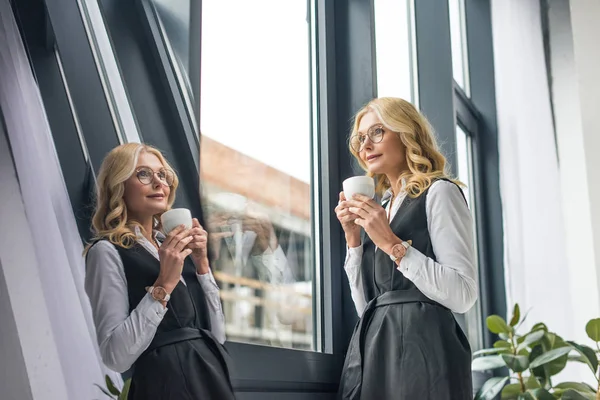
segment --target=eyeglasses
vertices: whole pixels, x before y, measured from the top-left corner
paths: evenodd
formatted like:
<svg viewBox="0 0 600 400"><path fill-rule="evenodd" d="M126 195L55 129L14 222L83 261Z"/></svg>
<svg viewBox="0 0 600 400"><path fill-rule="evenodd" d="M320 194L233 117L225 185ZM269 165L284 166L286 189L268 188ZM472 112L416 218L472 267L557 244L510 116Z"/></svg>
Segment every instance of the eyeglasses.
<svg viewBox="0 0 600 400"><path fill-rule="evenodd" d="M383 136L385 132L382 125L377 125L370 128L367 132L367 134L358 134L351 136L350 141L350 145L354 151L359 152L361 151L365 143L367 135L372 143L379 143L383 140Z"/></svg>
<svg viewBox="0 0 600 400"><path fill-rule="evenodd" d="M141 167L136 170L136 175L138 179L142 184L147 185L152 183L155 176L161 184L170 187L173 185L174 179L174 175L173 171L163 168L156 172L151 169L147 167Z"/></svg>

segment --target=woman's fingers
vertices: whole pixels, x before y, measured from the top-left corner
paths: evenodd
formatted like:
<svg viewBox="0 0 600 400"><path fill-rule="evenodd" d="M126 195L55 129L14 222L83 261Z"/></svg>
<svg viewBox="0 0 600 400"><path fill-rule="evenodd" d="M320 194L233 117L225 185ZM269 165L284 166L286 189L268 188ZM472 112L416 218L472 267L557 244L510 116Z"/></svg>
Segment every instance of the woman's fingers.
<svg viewBox="0 0 600 400"><path fill-rule="evenodd" d="M372 210L376 210L377 208L381 206L374 202L369 201L355 200L349 200L345 202L348 208L352 207L361 208L369 212Z"/></svg>
<svg viewBox="0 0 600 400"><path fill-rule="evenodd" d="M195 235L194 234L193 239L191 242L188 246L190 248L195 248L193 249L201 248L205 247L207 242L207 236Z"/></svg>
<svg viewBox="0 0 600 400"><path fill-rule="evenodd" d="M183 238L174 246L174 249L178 252L180 252L184 250L184 248L195 238L192 236L188 236Z"/></svg>
<svg viewBox="0 0 600 400"><path fill-rule="evenodd" d="M183 247L189 243L193 237L189 233L191 229L185 229L185 228L182 230L177 234L173 237L171 239L168 243L162 244L164 245L160 247L165 247L165 249L176 248L179 246L180 250L178 251L181 251L182 247L180 246L180 242L189 237L191 239L186 241Z"/></svg>
<svg viewBox="0 0 600 400"><path fill-rule="evenodd" d="M368 217L370 213L364 209L362 208L354 207L350 207L349 210L351 213L359 217L363 219L369 218Z"/></svg>
<svg viewBox="0 0 600 400"><path fill-rule="evenodd" d="M169 247L174 239L178 235L185 230L185 225L182 224L174 228L166 237L161 247L164 246Z"/></svg>

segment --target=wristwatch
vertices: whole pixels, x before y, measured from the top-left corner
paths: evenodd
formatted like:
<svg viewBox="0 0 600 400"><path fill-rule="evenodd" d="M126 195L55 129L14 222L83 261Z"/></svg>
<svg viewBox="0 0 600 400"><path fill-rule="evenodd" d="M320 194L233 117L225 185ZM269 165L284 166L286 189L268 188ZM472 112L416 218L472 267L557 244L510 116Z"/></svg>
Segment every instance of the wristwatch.
<svg viewBox="0 0 600 400"><path fill-rule="evenodd" d="M146 287L146 291L152 296L154 300L163 302L167 302L169 301L171 296L170 295L166 290L166 289L160 286L149 286L151 287Z"/></svg>
<svg viewBox="0 0 600 400"><path fill-rule="evenodd" d="M390 259L395 263L399 265L401 259L405 256L408 249L411 245L412 241L408 240L410 241L404 241L393 246L391 250Z"/></svg>

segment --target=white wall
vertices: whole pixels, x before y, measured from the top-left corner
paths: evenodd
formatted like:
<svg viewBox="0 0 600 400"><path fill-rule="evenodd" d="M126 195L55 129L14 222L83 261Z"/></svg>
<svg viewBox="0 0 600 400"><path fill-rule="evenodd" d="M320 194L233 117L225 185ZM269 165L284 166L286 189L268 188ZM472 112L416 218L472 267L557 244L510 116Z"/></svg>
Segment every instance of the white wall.
<svg viewBox="0 0 600 400"><path fill-rule="evenodd" d="M600 9L598 0L548 0L551 93L548 84L548 71L544 56L540 3L536 0L492 0L494 46L503 210L505 220L506 274L508 306L518 301L525 309L531 308L528 326L539 321L547 323L550 329L567 339L589 344L584 325L591 318L600 317L600 183L597 172L600 168ZM557 379L593 382L593 375L585 368L574 363Z"/></svg>
<svg viewBox="0 0 600 400"><path fill-rule="evenodd" d="M492 0L492 14L497 112L499 143L501 193L504 219L505 267L508 309L512 310L513 303L519 303L523 312L530 310L525 329L542 320L551 328L570 338L572 325L570 293L560 290L565 286L569 287L570 274L565 273L567 261L564 239L560 179L544 53L540 4L538 0Z"/></svg>
<svg viewBox="0 0 600 400"><path fill-rule="evenodd" d="M566 0L549 0L549 32L553 97L560 170L561 195L565 229L564 244L567 250L567 261L566 272L569 276L569 286L565 292L572 298L573 340L585 342L587 337L584 328L587 321L600 315L598 257L600 253L600 182L595 171L600 167L600 143L597 139L599 133L597 129L600 104L597 100L600 90L598 37L600 39L600 3L581 0L570 2Z"/></svg>

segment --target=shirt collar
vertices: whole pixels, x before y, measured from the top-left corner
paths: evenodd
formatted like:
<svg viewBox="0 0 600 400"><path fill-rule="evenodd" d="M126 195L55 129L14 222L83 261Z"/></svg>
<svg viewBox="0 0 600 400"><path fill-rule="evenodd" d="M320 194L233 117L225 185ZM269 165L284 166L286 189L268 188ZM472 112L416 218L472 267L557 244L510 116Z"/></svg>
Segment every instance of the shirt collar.
<svg viewBox="0 0 600 400"><path fill-rule="evenodd" d="M384 193L382 197L382 201L380 202L384 203L392 199L393 193L391 187L384 192ZM400 195L405 193L404 187L405 189L406 183L406 179L402 178L401 182L401 186L400 193L397 194Z"/></svg>
<svg viewBox="0 0 600 400"><path fill-rule="evenodd" d="M147 240L145 236L142 234L141 229L139 225L134 225L134 232L138 240L138 241L143 240ZM153 235L154 239L158 241L160 243L165 240L165 235L161 232L157 230L153 230Z"/></svg>

